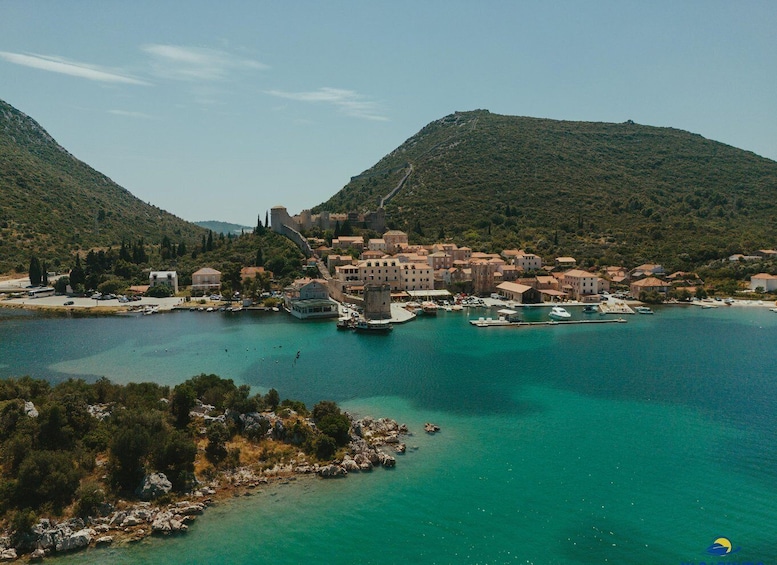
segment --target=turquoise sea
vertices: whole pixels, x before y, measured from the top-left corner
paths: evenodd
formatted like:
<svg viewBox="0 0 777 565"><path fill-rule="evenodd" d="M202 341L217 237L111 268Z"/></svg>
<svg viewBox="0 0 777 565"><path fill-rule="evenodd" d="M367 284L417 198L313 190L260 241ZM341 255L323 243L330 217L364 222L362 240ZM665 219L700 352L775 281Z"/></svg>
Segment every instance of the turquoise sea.
<svg viewBox="0 0 777 565"><path fill-rule="evenodd" d="M310 406L321 399L333 399L355 414L394 417L415 432L396 468L335 480L301 479L211 508L195 522L187 535L169 539L153 538L128 547L91 550L61 559L60 563L163 564L204 563L535 563L540 564L777 562L777 315L764 308L718 308L664 307L653 316L630 316L626 324L480 329L467 324L467 313L442 313L397 327L387 337L337 332L333 322L300 322L281 314L211 314L188 312L129 318L48 318L17 311L0 311L0 377L28 375L50 379L107 377L119 383L148 380L173 385L201 372L216 373L264 392L273 386L285 397L302 399ZM739 551L722 559L705 552L717 537L728 537ZM443 429L433 437L421 430L429 420ZM526 315L541 319L546 312L533 308Z"/></svg>

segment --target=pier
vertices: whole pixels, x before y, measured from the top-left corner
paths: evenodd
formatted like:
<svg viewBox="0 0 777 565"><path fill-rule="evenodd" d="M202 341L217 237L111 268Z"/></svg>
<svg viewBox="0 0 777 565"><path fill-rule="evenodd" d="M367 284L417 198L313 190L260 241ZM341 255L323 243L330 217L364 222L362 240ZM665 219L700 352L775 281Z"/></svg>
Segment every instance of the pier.
<svg viewBox="0 0 777 565"><path fill-rule="evenodd" d="M606 301L599 304L599 309L601 314L627 314L631 315L635 314L634 310L625 302L610 301Z"/></svg>

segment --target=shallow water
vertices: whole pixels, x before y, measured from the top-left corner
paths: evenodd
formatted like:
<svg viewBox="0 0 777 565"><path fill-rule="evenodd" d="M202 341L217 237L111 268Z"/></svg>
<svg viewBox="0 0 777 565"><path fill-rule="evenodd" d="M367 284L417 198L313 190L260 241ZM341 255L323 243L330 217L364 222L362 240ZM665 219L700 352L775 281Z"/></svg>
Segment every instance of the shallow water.
<svg viewBox="0 0 777 565"><path fill-rule="evenodd" d="M394 417L416 431L396 469L331 481L303 480L209 509L183 538L147 540L128 548L92 550L62 560L67 563L298 563L302 561L379 563L675 563L711 559L704 551L716 537L725 536L741 548L734 559L766 562L777 558L772 537L777 528L777 440L775 436L777 315L762 308L695 309L658 307L654 316L630 316L627 324L478 329L467 324L467 313L443 313L398 327L387 337L337 332L331 322L303 323L281 315L181 313L133 318L59 319L19 316L0 318L0 376L28 374L52 379L105 376L117 382L149 380L172 385L201 372L213 372L263 392L273 386L285 397L303 399L309 406L321 399L334 399L355 413ZM440 424L443 432L431 437L420 431L427 420Z"/></svg>

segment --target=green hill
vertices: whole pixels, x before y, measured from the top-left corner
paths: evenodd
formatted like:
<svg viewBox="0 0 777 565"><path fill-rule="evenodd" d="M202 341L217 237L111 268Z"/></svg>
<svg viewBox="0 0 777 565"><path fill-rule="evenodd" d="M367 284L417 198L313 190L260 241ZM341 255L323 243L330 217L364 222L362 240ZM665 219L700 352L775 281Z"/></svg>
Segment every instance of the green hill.
<svg viewBox="0 0 777 565"><path fill-rule="evenodd" d="M777 162L681 130L640 125L630 121L621 124L574 122L498 115L480 110L455 113L430 123L370 169L355 178L328 201L313 209L337 212L374 210L382 198L399 188L385 206L390 227L405 230L418 242L434 241L444 236L477 249L524 247L549 258L558 253L574 255L588 264L634 263L655 259L680 268L736 252L777 246Z"/></svg>
<svg viewBox="0 0 777 565"><path fill-rule="evenodd" d="M21 265L25 273L32 254L54 267L71 265L74 251L99 247L120 246L122 241L133 242L141 238L147 243L159 244L165 235L174 242L183 242L193 249L207 231L140 200L108 178L77 159L60 146L37 122L0 100L0 274Z"/></svg>

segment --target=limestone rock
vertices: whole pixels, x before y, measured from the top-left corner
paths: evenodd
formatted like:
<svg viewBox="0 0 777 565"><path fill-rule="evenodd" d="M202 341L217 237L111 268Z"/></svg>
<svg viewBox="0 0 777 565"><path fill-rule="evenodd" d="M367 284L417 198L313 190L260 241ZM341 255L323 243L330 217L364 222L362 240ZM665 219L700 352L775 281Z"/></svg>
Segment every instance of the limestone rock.
<svg viewBox="0 0 777 565"><path fill-rule="evenodd" d="M85 528L69 535L65 537L60 541L56 543L55 548L57 552L70 551L86 547L91 543L92 538L95 534L94 530Z"/></svg>
<svg viewBox="0 0 777 565"><path fill-rule="evenodd" d="M324 478L332 478L339 477L348 475L346 469L340 466L335 464L325 466L321 467L319 471L319 475Z"/></svg>
<svg viewBox="0 0 777 565"><path fill-rule="evenodd" d="M34 418L38 418L39 414L36 408L33 403L34 402L29 401L25 401L24 408L25 414L29 417Z"/></svg>
<svg viewBox="0 0 777 565"><path fill-rule="evenodd" d="M164 473L152 473L144 478L143 484L138 488L137 493L140 498L147 501L155 499L168 493L172 490L172 484L167 478Z"/></svg>

